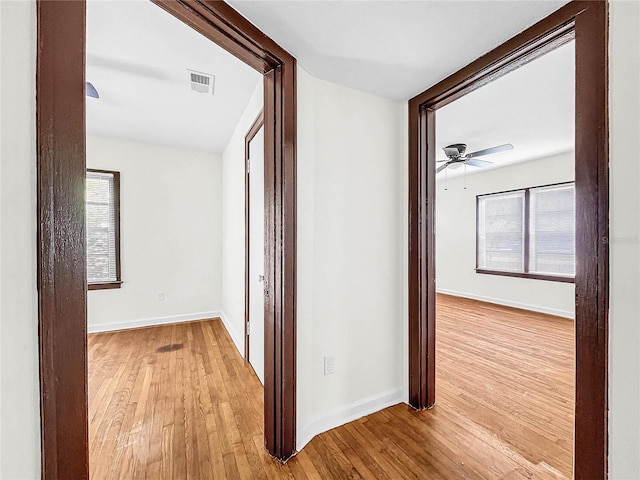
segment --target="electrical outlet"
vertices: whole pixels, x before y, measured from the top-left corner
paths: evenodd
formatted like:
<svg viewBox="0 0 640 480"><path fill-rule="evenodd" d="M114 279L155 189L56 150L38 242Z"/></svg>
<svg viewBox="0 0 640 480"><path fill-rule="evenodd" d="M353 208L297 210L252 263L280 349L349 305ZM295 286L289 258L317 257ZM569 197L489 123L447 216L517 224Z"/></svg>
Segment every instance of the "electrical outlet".
<svg viewBox="0 0 640 480"><path fill-rule="evenodd" d="M159 292L158 295L158 301L161 302L165 300L164 292Z"/></svg>
<svg viewBox="0 0 640 480"><path fill-rule="evenodd" d="M333 356L325 356L324 359L324 375L329 375L335 373L335 360Z"/></svg>

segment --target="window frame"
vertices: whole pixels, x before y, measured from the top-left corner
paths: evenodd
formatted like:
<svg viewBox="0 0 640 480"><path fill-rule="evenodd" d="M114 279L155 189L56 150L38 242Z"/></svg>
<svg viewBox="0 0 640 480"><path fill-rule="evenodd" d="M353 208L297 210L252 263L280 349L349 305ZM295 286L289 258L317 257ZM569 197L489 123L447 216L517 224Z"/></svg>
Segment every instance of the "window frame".
<svg viewBox="0 0 640 480"><path fill-rule="evenodd" d="M556 183L541 185L476 195L476 229L475 233L476 253L475 273L502 276L569 283L575 283L575 273L573 276L549 274L533 273L529 272L530 252L530 191L535 189L560 186L571 185L575 188L575 181L565 181ZM480 198L503 194L514 193L517 192L524 192L524 227L523 258L524 272L518 272L495 270L479 267L480 250L479 252L479 226L480 214L479 210Z"/></svg>
<svg viewBox="0 0 640 480"><path fill-rule="evenodd" d="M116 171L100 169L95 169L87 168L85 175L85 182L87 173L96 173L109 174L113 175L113 191L115 244L116 274L116 280L105 282L89 282L87 272L85 275L87 286L87 290L93 290L114 289L121 288L122 283L121 274L121 250L120 245L121 241L120 234L120 172ZM85 209L87 201L85 197Z"/></svg>

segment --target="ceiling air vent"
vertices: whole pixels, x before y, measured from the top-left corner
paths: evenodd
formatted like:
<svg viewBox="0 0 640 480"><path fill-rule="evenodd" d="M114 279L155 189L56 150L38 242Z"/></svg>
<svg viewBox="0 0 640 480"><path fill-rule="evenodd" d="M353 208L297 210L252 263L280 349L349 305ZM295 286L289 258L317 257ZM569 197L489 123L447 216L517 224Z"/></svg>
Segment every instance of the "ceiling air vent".
<svg viewBox="0 0 640 480"><path fill-rule="evenodd" d="M214 85L215 77L210 74L189 70L187 70L188 81L189 81L192 90L199 93L207 93L213 95L214 91Z"/></svg>

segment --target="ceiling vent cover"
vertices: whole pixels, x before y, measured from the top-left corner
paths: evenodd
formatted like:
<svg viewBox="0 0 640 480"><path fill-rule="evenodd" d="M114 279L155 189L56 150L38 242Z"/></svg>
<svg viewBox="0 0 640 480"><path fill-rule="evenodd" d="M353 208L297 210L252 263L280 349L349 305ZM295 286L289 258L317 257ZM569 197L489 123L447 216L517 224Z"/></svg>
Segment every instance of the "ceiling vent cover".
<svg viewBox="0 0 640 480"><path fill-rule="evenodd" d="M205 93L213 95L214 91L214 87L215 77L210 74L189 70L187 70L187 76L192 90L199 93Z"/></svg>

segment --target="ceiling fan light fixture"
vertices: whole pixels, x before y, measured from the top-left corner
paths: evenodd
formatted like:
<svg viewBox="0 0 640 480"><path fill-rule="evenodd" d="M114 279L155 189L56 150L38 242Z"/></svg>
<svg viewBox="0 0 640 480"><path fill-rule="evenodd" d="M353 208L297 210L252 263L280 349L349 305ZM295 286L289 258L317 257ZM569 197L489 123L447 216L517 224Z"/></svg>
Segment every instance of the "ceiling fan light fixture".
<svg viewBox="0 0 640 480"><path fill-rule="evenodd" d="M93 85L89 82L86 82L86 86L85 90L86 92L86 96L94 98L99 99L99 95L97 91Z"/></svg>
<svg viewBox="0 0 640 480"><path fill-rule="evenodd" d="M461 143L450 145L443 148L448 160L436 169L436 174L448 168L458 168L463 164L482 168L490 166L492 162L475 158L511 150L514 148L512 144L505 144L466 154L465 154L467 145Z"/></svg>
<svg viewBox="0 0 640 480"><path fill-rule="evenodd" d="M443 149L447 155L448 156L462 156L464 155L466 151L467 145L463 143L456 143L458 144L454 144L444 147L444 149Z"/></svg>

